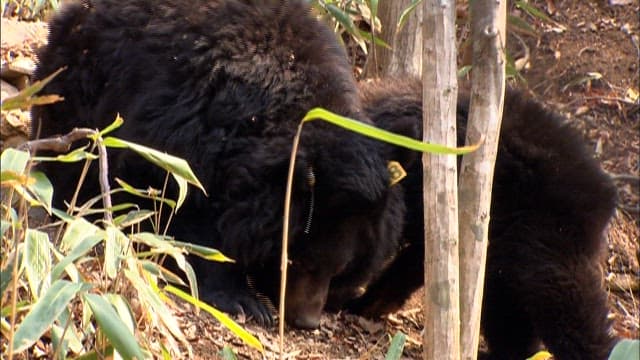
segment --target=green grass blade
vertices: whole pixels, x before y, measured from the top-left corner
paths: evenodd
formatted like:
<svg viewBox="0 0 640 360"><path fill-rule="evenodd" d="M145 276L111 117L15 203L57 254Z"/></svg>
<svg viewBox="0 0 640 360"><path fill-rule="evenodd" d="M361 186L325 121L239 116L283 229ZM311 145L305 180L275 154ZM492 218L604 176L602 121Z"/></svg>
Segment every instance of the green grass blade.
<svg viewBox="0 0 640 360"><path fill-rule="evenodd" d="M398 33L402 28L406 22L406 21L408 17L422 1L423 0L413 0L411 4L402 12L399 18L398 22L396 26L396 33Z"/></svg>
<svg viewBox="0 0 640 360"><path fill-rule="evenodd" d="M164 290L175 295L188 302L208 312L247 344L263 353L264 353L264 349L259 340L231 319L228 315L197 299L196 299L183 291L170 285L166 285Z"/></svg>
<svg viewBox="0 0 640 360"><path fill-rule="evenodd" d="M209 247L186 242L179 241L175 240L170 240L169 242L184 249L189 253L203 258L209 260L221 262L235 262L234 260L227 257L218 250Z"/></svg>
<svg viewBox="0 0 640 360"><path fill-rule="evenodd" d="M399 146L422 152L426 152L438 154L449 154L462 155L474 151L482 144L483 140L474 145L455 148L442 145L425 143L405 136L400 135L345 117L341 116L320 108L314 108L307 113L302 122L306 122L319 119L372 138Z"/></svg>

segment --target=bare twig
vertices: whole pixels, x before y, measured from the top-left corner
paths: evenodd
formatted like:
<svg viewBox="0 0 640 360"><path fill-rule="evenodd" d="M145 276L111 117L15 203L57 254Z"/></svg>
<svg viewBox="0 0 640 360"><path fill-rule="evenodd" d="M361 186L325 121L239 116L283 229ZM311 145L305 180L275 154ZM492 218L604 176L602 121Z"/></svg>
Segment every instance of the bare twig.
<svg viewBox="0 0 640 360"><path fill-rule="evenodd" d="M50 150L59 153L63 153L69 151L73 142L80 140L96 133L96 130L87 128L74 128L72 131L65 135L29 141L19 146L19 149L23 150L27 150L33 153L40 150Z"/></svg>
<svg viewBox="0 0 640 360"><path fill-rule="evenodd" d="M289 221L290 208L293 177L295 166L295 161L301 133L302 129L304 123L302 121L299 125L293 141L291 156L289 166L284 206L283 229L283 233L281 255L281 273L279 311L279 355L280 359L284 359L284 335L285 313L286 282L287 278L288 258L288 243Z"/></svg>
<svg viewBox="0 0 640 360"><path fill-rule="evenodd" d="M608 173L612 180L617 181L639 182L640 182L640 176L638 175L630 174L626 174Z"/></svg>
<svg viewBox="0 0 640 360"><path fill-rule="evenodd" d="M598 96L586 96L581 99L588 100L597 100L601 101L618 102L630 105L637 105L637 102L633 101L632 100L618 97Z"/></svg>
<svg viewBox="0 0 640 360"><path fill-rule="evenodd" d="M47 150L62 153L68 152L74 142L99 134L98 130L86 128L75 128L67 134L48 138L33 140L20 145L20 149L27 150L32 153L42 150ZM100 138L94 141L98 151L99 171L99 180L103 203L105 209L104 216L105 222L112 223L113 217L111 212L112 202L110 192L110 187L108 179L108 163L106 147ZM81 178L86 174L87 167L86 163ZM75 204L75 194L71 206L72 208Z"/></svg>
<svg viewBox="0 0 640 360"><path fill-rule="evenodd" d="M99 159L99 180L102 196L103 201L103 205L105 209L104 214L104 219L107 224L112 224L113 220L112 210L112 203L110 191L110 187L108 177L108 161L106 147L102 141L98 138L97 144Z"/></svg>
<svg viewBox="0 0 640 360"><path fill-rule="evenodd" d="M640 213L640 206L632 206L623 204L618 206L621 209L626 211L630 213L634 213L636 214Z"/></svg>

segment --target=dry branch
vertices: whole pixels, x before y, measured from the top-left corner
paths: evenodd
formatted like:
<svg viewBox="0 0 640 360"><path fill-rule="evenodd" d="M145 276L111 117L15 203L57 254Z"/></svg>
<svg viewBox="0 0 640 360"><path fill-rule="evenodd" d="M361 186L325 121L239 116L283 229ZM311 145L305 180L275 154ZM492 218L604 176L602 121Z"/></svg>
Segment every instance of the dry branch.
<svg viewBox="0 0 640 360"><path fill-rule="evenodd" d="M425 262L424 325L423 359L447 359L458 360L460 356L460 340L458 252L457 175L457 165L455 156L429 154L425 153L423 157L424 189ZM423 141L444 144L450 146L456 146L456 108L457 98L455 16L455 1L429 0L423 2L423 56Z"/></svg>
<svg viewBox="0 0 640 360"><path fill-rule="evenodd" d="M505 57L504 51L506 20L506 0L477 0L471 3L471 18L473 53L471 102L465 142L474 143L484 134L485 144L478 150L463 157L461 168L460 185L460 281L461 291L460 296L461 320L464 325L461 329L462 360L477 358L486 256L490 215L491 188L503 107L505 82Z"/></svg>
<svg viewBox="0 0 640 360"><path fill-rule="evenodd" d="M29 151L31 153L44 150L51 151L57 153L65 153L69 151L73 143L86 138L92 135L96 135L98 131L93 129L85 128L75 128L67 134L53 137L33 140L27 142L21 145L20 149ZM104 213L104 220L108 223L112 223L113 218L111 210L112 206L112 202L110 194L110 185L108 179L108 161L106 147L102 142L97 141L96 145L98 150L99 172L99 181L102 197L103 205L106 210ZM72 205L76 202L72 200Z"/></svg>

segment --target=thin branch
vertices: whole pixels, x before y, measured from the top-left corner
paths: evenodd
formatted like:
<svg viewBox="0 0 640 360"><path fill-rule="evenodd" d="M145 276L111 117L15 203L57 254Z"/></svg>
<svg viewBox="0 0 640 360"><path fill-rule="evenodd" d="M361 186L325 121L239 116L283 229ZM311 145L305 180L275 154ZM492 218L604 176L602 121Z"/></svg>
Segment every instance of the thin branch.
<svg viewBox="0 0 640 360"><path fill-rule="evenodd" d="M281 255L281 275L280 290L279 313L279 355L280 359L284 359L284 335L285 313L286 283L287 279L288 257L288 243L289 221L292 187L296 156L302 129L304 123L302 121L298 127L296 134L294 138L289 166L284 206L283 229L283 233Z"/></svg>
<svg viewBox="0 0 640 360"><path fill-rule="evenodd" d="M99 138L97 141L97 146L99 158L99 180L102 196L103 201L103 205L105 209L104 215L104 219L107 224L113 224L112 201L110 191L110 186L108 178L108 162L106 146L104 144Z"/></svg>
<svg viewBox="0 0 640 360"><path fill-rule="evenodd" d="M638 175L630 174L626 174L608 173L612 180L617 181L639 182L640 182L640 176Z"/></svg>
<svg viewBox="0 0 640 360"><path fill-rule="evenodd" d="M69 151L74 142L93 136L97 135L98 131L94 129L84 128L75 128L67 134L57 136L29 141L21 145L19 149L28 151L32 153L43 150L47 150L59 153L65 153ZM108 179L108 162L106 146L100 139L95 139L95 145L98 150L99 172L99 180L103 203L105 209L104 218L105 222L112 223L113 217L111 210L112 208L112 201L110 193L110 187ZM85 164L81 178L86 174L87 164ZM75 207L75 194L74 196L71 207Z"/></svg>
<svg viewBox="0 0 640 360"><path fill-rule="evenodd" d="M86 128L75 128L67 134L48 138L33 140L20 145L19 150L27 150L33 153L40 150L48 150L60 153L64 153L69 151L73 142L86 138L91 135L96 134L97 130Z"/></svg>

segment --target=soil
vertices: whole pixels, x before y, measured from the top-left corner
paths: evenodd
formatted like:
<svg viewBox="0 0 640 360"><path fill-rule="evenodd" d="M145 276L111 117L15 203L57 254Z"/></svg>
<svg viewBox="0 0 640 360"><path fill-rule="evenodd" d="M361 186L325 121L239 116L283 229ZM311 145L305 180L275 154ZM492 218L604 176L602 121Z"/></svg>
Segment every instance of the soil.
<svg viewBox="0 0 640 360"><path fill-rule="evenodd" d="M638 0L531 0L531 4L551 18L551 23L531 16L516 8L510 10L511 14L522 18L535 28L537 35L518 34L509 36L508 47L511 55L522 68L520 72L525 81L517 85L565 116L572 125L582 131L606 169L615 178L619 188L621 203L608 234L608 253L602 263L614 327L619 336L639 339L640 324L638 303L639 251L640 158L640 112L638 95L640 91L640 25L638 15L640 8ZM372 321L346 314L328 314L324 316L321 327L313 331L286 330L284 356L288 359L382 359L389 347L391 338L398 331L408 334L402 358L411 359L421 358L422 326L421 292L417 292L402 310L379 321ZM236 319L261 341L266 350L264 355L248 347L211 317L202 312L198 316L186 305L176 312L193 350L193 359L208 359L218 357L223 346L230 346L241 359L278 358L278 329L263 329L244 319ZM35 31L37 36L16 44L5 42L6 27L3 19L2 34L2 67L20 57L33 58L32 46L42 42L42 31ZM2 114L2 147L14 145L25 139L28 119L21 113L10 119ZM15 78L6 78L3 73L3 80L16 84Z"/></svg>

